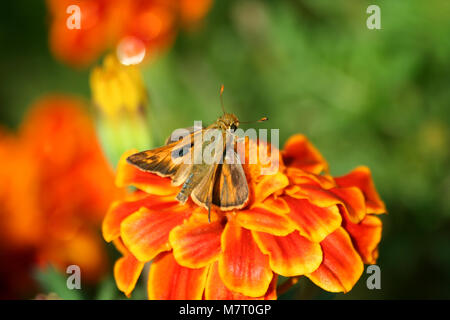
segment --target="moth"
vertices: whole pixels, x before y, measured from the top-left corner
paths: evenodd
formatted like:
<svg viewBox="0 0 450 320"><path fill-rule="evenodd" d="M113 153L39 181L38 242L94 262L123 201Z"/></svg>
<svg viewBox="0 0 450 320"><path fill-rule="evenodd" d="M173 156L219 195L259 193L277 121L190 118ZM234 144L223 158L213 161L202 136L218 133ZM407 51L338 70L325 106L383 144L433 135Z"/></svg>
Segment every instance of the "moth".
<svg viewBox="0 0 450 320"><path fill-rule="evenodd" d="M211 206L214 205L224 211L243 208L249 197L249 190L246 177L239 156L236 151L234 131L238 128L241 122L234 114L225 112L222 95L224 89L222 84L220 91L220 96L223 115L206 128L192 128L186 129L188 133L182 139L174 140L173 133L162 147L133 154L127 158L127 162L146 172L154 173L162 177L171 177L173 186L183 185L176 197L180 203L185 203L190 196L196 204L208 210L208 218L210 222ZM196 161L196 155L208 153L211 149L211 161L205 161L200 157L202 161ZM219 132L219 136L209 139L200 139L212 132ZM256 122L266 121L268 117L264 117ZM200 140L200 145L194 145Z"/></svg>

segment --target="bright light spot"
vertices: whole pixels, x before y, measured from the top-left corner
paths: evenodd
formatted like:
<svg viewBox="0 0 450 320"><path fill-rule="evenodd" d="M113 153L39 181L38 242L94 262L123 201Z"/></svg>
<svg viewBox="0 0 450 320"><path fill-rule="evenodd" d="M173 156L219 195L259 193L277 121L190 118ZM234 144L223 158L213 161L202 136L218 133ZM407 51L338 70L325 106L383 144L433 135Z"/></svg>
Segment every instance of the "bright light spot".
<svg viewBox="0 0 450 320"><path fill-rule="evenodd" d="M122 39L117 47L117 56L120 62L124 65L134 65L138 64L142 62L144 58L146 53L145 44L139 39L135 37L130 36Z"/></svg>

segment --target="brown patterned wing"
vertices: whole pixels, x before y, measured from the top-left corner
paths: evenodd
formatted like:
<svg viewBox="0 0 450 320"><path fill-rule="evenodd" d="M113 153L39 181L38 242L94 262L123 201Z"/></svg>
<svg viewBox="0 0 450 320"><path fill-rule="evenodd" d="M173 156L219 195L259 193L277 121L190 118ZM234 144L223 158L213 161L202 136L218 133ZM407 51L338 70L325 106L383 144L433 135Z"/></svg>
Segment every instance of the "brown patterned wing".
<svg viewBox="0 0 450 320"><path fill-rule="evenodd" d="M190 138L172 143L158 148L137 153L132 155L127 158L128 163L132 164L141 170L154 173L162 177L171 177L174 185L181 185L187 177L192 167L193 134L191 134Z"/></svg>
<svg viewBox="0 0 450 320"><path fill-rule="evenodd" d="M244 170L237 153L233 152L229 157L233 157L232 162L227 154L223 163L219 165L216 171L216 175L212 198L212 203L218 206L222 210L229 210L242 208L246 203L249 197L249 190Z"/></svg>

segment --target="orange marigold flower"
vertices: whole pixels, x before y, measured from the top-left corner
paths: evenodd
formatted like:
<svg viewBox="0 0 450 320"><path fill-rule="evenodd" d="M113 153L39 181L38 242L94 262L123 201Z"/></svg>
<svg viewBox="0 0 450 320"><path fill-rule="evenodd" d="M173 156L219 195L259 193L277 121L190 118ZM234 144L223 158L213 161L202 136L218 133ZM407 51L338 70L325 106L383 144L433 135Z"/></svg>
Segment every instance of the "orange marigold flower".
<svg viewBox="0 0 450 320"><path fill-rule="evenodd" d="M363 272L363 263L374 263L377 257L377 247L381 237L381 221L376 215L386 210L375 189L368 168L358 168L346 176L334 178L328 174L328 165L322 156L303 135L295 135L288 140L281 154L279 169L268 175L261 175L262 164L243 164L250 191L250 200L243 209L224 212L214 206L208 223L208 211L189 200L184 204L177 203L175 196L180 187L172 187L170 179L141 171L127 163L126 159L134 150L124 154L119 164L116 182L118 187L135 186L138 190L126 199L115 202L110 208L103 222L103 234L106 241L112 241L124 256L116 262L114 273L118 288L128 296L132 292L145 263L152 260L148 283L148 298L153 299L276 299L276 284L278 275L289 277L306 276L323 289L333 292L349 292ZM262 142L247 140L246 149L260 148Z"/></svg>
<svg viewBox="0 0 450 320"><path fill-rule="evenodd" d="M145 47L146 51L150 56L167 47L172 43L177 32L179 24L188 27L194 25L204 17L211 7L212 0L77 0L46 0L52 18L49 35L50 47L55 56L59 59L75 66L85 66L91 63L96 59L106 50L116 46L125 50L124 54L134 54L137 50L141 51L141 42ZM74 12L68 10L69 6L78 6L80 15L79 28L69 28L68 25Z"/></svg>
<svg viewBox="0 0 450 320"><path fill-rule="evenodd" d="M83 104L75 100L64 97L48 97L35 104L19 129L18 134L6 133L0 134L0 258L9 262L1 265L1 274L0 281L2 288L6 288L4 294L13 297L30 288L30 271L37 263L44 265L51 264L65 272L68 265L75 264L81 267L84 281L96 281L106 270L106 253L97 229L111 201L118 196L118 190L114 185L114 174L104 157L96 137L94 126L90 118L83 110Z"/></svg>

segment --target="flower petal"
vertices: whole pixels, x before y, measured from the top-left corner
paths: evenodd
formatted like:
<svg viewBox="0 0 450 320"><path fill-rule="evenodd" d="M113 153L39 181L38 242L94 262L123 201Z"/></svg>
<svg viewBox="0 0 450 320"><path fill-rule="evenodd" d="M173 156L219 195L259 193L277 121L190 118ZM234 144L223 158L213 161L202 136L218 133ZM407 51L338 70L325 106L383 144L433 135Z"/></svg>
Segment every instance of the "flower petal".
<svg viewBox="0 0 450 320"><path fill-rule="evenodd" d="M153 211L143 208L124 219L121 225L121 236L125 245L136 258L141 261L148 261L152 259L161 252L170 250L169 238L169 234L172 229L178 225L182 224L184 220L189 217L189 210L183 209L179 209L185 207L180 205L176 210L174 209L159 211Z"/></svg>
<svg viewBox="0 0 450 320"><path fill-rule="evenodd" d="M250 230L270 233L274 235L283 236L292 232L295 228L295 224L290 221L283 213L289 212L289 208L284 200L280 198L275 199L270 198L263 203L246 210L241 210L236 213L236 221L243 227Z"/></svg>
<svg viewBox="0 0 450 320"><path fill-rule="evenodd" d="M314 185L319 186L325 189L329 189L335 187L336 185L332 177L328 175L322 175L310 173L295 167L289 167L285 170L287 175L293 184L298 185Z"/></svg>
<svg viewBox="0 0 450 320"><path fill-rule="evenodd" d="M344 176L335 178L337 184L342 187L352 187L354 186L360 189L363 193L365 197L366 201L366 207L367 213L371 213L380 214L386 212L385 204L381 199L376 189L372 179L371 173L369 168L362 166L358 167L348 174Z"/></svg>
<svg viewBox="0 0 450 320"><path fill-rule="evenodd" d="M204 219L190 219L189 221L182 225L175 227L170 233L169 240L173 250L173 254L178 263L184 267L193 268L199 268L207 266L218 258L221 251L221 236L223 229L223 223L220 221L213 221L210 223Z"/></svg>
<svg viewBox="0 0 450 320"><path fill-rule="evenodd" d="M360 256L353 247L350 237L343 228L339 228L334 232L324 239L321 243L323 254L323 259L322 263L318 269L307 276L317 285L323 289L332 292L347 292L351 290L362 274L364 266Z"/></svg>
<svg viewBox="0 0 450 320"><path fill-rule="evenodd" d="M356 224L352 223L344 214L344 220L343 225L346 230L350 234L353 243L356 249L362 258L364 263L369 264L375 264L378 257L378 245L381 239L382 231L382 223L380 219L375 216L371 215L367 215L360 223Z"/></svg>
<svg viewBox="0 0 450 320"><path fill-rule="evenodd" d="M167 252L157 256L151 265L150 270L148 284L148 297L152 300L198 300L202 299L203 293L205 287L206 279L208 271L208 267L196 269L187 268L179 265L174 258L172 252Z"/></svg>
<svg viewBox="0 0 450 320"><path fill-rule="evenodd" d="M254 186L255 202L261 202L265 200L269 196L277 191L284 189L285 187L289 185L289 181L287 177L280 172L270 175L266 175L262 176L261 180Z"/></svg>
<svg viewBox="0 0 450 320"><path fill-rule="evenodd" d="M339 205L350 218L352 222L357 223L363 219L366 213L364 197L361 191L357 187L341 188L332 188L327 190L317 186L306 185L296 186L290 188L286 193L295 198L302 199L307 199L312 203L320 207L329 207L335 205Z"/></svg>
<svg viewBox="0 0 450 320"><path fill-rule="evenodd" d="M126 159L131 155L137 152L136 150L130 150L122 155L117 168L116 185L119 187L133 186L147 193L157 195L174 195L179 191L180 187L173 186L170 178L164 178L152 173L142 171L128 163Z"/></svg>
<svg viewBox="0 0 450 320"><path fill-rule="evenodd" d="M221 241L222 245L222 254L219 259L219 270L220 276L227 288L245 295L253 297L258 297L265 294L273 277L273 274L269 264L269 257L262 253L255 242L250 231L240 227L234 220L229 220L223 233Z"/></svg>
<svg viewBox="0 0 450 320"><path fill-rule="evenodd" d="M144 266L144 263L137 260L132 254L128 254L117 260L114 266L114 276L118 289L123 292L129 297L131 293L134 289L137 281L141 273Z"/></svg>
<svg viewBox="0 0 450 320"><path fill-rule="evenodd" d="M289 196L283 197L283 198L288 204L291 210L288 216L295 224L301 235L314 242L320 242L341 225L342 219L337 206L331 206L326 208L322 208L315 205L304 199L296 199Z"/></svg>
<svg viewBox="0 0 450 320"><path fill-rule="evenodd" d="M284 147L282 154L284 162L288 167L295 167L312 173L319 174L323 171L328 171L328 165L320 153L308 140L304 135L298 134L289 138Z"/></svg>
<svg viewBox="0 0 450 320"><path fill-rule="evenodd" d="M274 300L278 297L276 295L277 275L274 275L272 280L267 291L264 296L256 297L252 297L246 296L240 293L229 290L222 281L220 277L219 272L218 262L214 262L210 267L206 283L205 292L205 299L208 300Z"/></svg>
<svg viewBox="0 0 450 320"><path fill-rule="evenodd" d="M138 211L141 207L145 207L149 209L160 210L175 206L179 204L172 195L167 197L150 195L140 199L131 201L118 201L113 203L107 213L103 221L102 228L103 237L108 242L112 241L120 236L120 225L124 219L134 212Z"/></svg>
<svg viewBox="0 0 450 320"><path fill-rule="evenodd" d="M270 234L261 232L253 232L253 236L260 249L263 253L268 254L270 258L270 266L274 272L283 276L288 277L301 275L311 273L318 268L322 261L322 251L319 243L312 242L300 235L298 231L294 231L288 235L283 237L274 236Z"/></svg>

